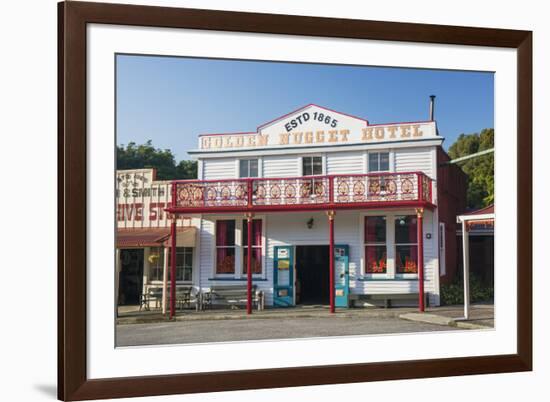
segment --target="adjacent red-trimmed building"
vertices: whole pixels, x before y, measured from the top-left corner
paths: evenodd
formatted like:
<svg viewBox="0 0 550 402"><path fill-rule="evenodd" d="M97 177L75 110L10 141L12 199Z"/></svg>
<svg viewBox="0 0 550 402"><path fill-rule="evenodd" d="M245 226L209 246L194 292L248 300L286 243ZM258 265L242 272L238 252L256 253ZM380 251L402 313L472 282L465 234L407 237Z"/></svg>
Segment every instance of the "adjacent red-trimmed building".
<svg viewBox="0 0 550 402"><path fill-rule="evenodd" d="M117 229L116 238L117 304L122 305L140 305L144 300L143 296L155 289L162 290L164 284L169 278L168 265L170 261L169 253L171 229L171 221L165 209L171 206L172 182L156 180L156 169L133 169L131 170L118 170L116 176L116 213ZM197 279L193 267L197 265L196 249L197 229L200 219L189 216L180 216L177 225L177 270L176 277L178 285L190 285Z"/></svg>

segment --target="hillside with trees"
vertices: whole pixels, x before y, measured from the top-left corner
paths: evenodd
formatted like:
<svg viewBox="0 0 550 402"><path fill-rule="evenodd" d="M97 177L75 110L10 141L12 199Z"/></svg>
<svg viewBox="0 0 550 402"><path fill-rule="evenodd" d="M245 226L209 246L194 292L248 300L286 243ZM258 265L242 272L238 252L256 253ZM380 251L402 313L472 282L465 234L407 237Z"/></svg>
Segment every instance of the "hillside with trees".
<svg viewBox="0 0 550 402"><path fill-rule="evenodd" d="M188 179L197 179L197 162L190 160L183 160L176 164L175 158L171 150L167 149L162 150L153 146L151 139L144 144L138 145L132 141L125 146L117 146L117 169L126 169L157 168L157 180Z"/></svg>
<svg viewBox="0 0 550 402"><path fill-rule="evenodd" d="M475 209L481 208L495 203L494 194L494 154L493 152L457 163L468 176L467 204L468 208ZM465 156L474 154L494 147L494 129L483 129L480 133L466 134L461 134L455 142L449 148L448 153L452 160Z"/></svg>

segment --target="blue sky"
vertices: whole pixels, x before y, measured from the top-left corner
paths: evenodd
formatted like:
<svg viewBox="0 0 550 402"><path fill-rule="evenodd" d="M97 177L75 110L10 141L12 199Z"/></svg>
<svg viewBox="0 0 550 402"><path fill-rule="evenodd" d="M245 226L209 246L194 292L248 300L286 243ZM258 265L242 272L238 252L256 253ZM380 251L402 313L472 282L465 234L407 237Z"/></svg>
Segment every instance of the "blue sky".
<svg viewBox="0 0 550 402"><path fill-rule="evenodd" d="M151 139L156 148L171 149L177 160L189 159L186 150L197 148L197 135L204 133L239 132L255 131L259 125L310 103L368 119L370 124L428 120L429 94L437 95L435 113L440 135L445 136L444 148L448 148L460 134L477 132L494 124L494 82L493 73L311 64L221 60L169 57L118 55L117 60L117 144L126 144L132 141L139 144Z"/></svg>

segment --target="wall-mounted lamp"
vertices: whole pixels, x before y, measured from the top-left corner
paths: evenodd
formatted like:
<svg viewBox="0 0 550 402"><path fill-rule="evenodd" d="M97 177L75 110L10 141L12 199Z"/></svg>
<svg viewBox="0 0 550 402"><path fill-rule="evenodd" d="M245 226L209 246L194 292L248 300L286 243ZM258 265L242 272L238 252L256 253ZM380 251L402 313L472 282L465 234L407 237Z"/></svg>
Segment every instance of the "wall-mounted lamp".
<svg viewBox="0 0 550 402"><path fill-rule="evenodd" d="M311 217L306 223L308 229L312 229L312 228L314 224L314 219Z"/></svg>

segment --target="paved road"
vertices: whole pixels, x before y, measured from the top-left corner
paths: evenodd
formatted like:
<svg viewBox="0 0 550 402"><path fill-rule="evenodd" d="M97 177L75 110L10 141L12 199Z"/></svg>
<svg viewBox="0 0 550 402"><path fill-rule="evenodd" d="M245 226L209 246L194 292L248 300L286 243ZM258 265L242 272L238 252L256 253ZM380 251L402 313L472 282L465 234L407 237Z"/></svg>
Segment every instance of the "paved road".
<svg viewBox="0 0 550 402"><path fill-rule="evenodd" d="M316 337L347 335L386 334L435 331L457 330L451 327L406 321L398 318L371 317L365 318L328 317L322 318L291 318L211 320L188 322L182 321L174 322L143 324L117 325L117 346L129 346L163 344L218 342L250 340Z"/></svg>

